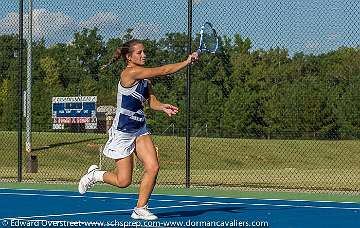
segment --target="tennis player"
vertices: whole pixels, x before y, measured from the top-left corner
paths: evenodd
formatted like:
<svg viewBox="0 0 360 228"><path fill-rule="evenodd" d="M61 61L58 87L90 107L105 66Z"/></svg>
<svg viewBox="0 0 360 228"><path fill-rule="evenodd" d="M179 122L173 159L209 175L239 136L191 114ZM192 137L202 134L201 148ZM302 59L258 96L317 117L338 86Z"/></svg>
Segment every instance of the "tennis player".
<svg viewBox="0 0 360 228"><path fill-rule="evenodd" d="M157 100L152 90L150 79L154 77L165 76L174 73L195 62L198 58L198 54L194 51L185 61L152 68L148 68L144 67L146 59L144 45L138 40L130 40L117 49L111 62L104 66L108 66L116 62L121 58L125 61L126 65L125 69L120 74L120 79L118 84L117 103L117 108L115 117L112 126L109 130L109 138L104 147L103 154L108 157L115 160L116 168L114 172L99 170L98 166L94 165L90 166L87 173L80 180L78 188L81 195L83 194L97 182L104 182L122 188L128 187L131 183L132 179L134 152L138 158L143 164L144 168L144 172L139 189L139 198L131 216L133 219L152 220L158 219L157 216L150 212L148 208L148 201L155 185L159 169L159 164L156 151L149 131L146 125L146 118L144 112L144 103L148 101L151 109L164 112L170 117L174 115L178 112L178 108L172 105L163 103Z"/></svg>

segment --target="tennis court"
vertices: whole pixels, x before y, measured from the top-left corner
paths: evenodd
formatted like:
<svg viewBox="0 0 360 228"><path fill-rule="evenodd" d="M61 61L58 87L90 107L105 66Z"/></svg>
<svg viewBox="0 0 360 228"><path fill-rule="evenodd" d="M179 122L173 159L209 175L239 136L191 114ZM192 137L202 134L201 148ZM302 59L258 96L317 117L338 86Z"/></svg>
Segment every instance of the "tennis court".
<svg viewBox="0 0 360 228"><path fill-rule="evenodd" d="M82 195L72 191L19 189L1 188L0 193L0 200L5 207L0 214L2 227L26 226L39 227L69 226L128 227L246 227L355 227L360 223L360 202L345 202L325 201L270 199L260 199L248 197L241 198L158 194L153 195L150 201L150 207L159 217L159 221L137 221L130 218L131 211L137 200L137 194L127 193L92 192Z"/></svg>

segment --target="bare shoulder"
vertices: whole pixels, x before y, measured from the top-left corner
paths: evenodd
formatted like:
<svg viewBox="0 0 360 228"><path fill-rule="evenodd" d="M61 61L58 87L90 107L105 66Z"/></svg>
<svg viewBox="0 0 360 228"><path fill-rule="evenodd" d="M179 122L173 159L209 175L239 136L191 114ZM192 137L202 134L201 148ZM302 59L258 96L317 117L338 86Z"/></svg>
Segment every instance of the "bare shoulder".
<svg viewBox="0 0 360 228"><path fill-rule="evenodd" d="M124 71L131 76L136 75L146 70L148 68L146 68L142 66L138 66L134 67L129 67L124 70Z"/></svg>
<svg viewBox="0 0 360 228"><path fill-rule="evenodd" d="M138 80L132 75L135 75L134 71L135 70L131 68L127 68L123 70L120 75L121 84L124 86L128 87L133 86Z"/></svg>

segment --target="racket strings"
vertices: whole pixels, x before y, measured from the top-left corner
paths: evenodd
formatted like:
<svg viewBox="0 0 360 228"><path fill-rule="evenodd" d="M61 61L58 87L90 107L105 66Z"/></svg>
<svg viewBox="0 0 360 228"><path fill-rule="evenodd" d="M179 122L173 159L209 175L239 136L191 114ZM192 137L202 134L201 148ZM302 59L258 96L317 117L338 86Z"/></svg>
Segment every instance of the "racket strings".
<svg viewBox="0 0 360 228"><path fill-rule="evenodd" d="M213 53L217 50L218 46L218 40L216 32L209 24L205 24L202 28L201 36L202 42L202 46L201 48L206 51L212 52Z"/></svg>

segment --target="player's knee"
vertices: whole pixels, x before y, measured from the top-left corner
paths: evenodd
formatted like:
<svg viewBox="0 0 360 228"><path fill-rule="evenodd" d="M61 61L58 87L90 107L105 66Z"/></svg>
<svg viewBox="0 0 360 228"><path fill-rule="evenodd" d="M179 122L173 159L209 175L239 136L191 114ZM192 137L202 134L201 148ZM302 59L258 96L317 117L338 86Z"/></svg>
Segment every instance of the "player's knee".
<svg viewBox="0 0 360 228"><path fill-rule="evenodd" d="M125 188L129 186L132 182L132 178L130 177L131 178L126 178L118 177L117 180L117 187L121 188Z"/></svg>
<svg viewBox="0 0 360 228"><path fill-rule="evenodd" d="M160 168L158 163L154 163L149 165L145 168L145 171L152 175L156 176L158 173Z"/></svg>

